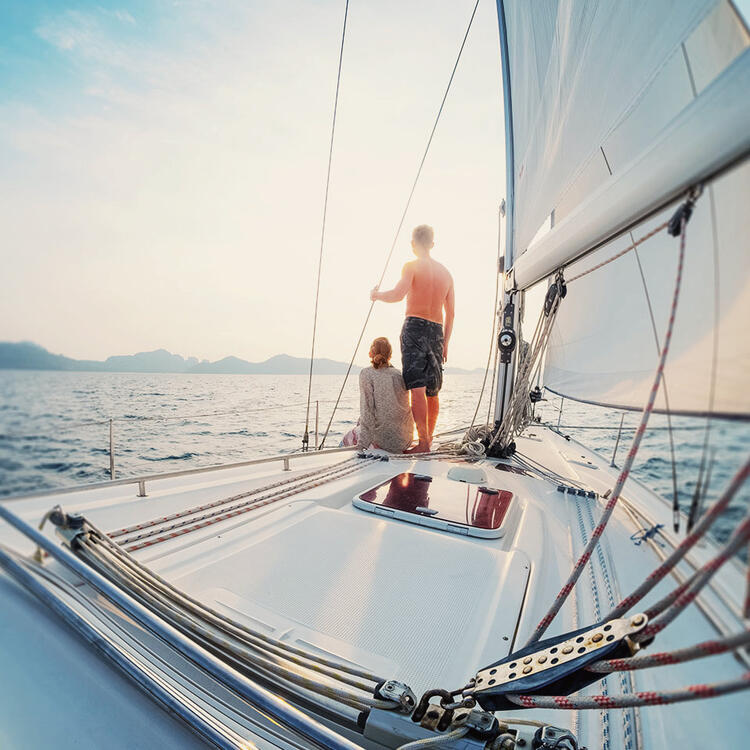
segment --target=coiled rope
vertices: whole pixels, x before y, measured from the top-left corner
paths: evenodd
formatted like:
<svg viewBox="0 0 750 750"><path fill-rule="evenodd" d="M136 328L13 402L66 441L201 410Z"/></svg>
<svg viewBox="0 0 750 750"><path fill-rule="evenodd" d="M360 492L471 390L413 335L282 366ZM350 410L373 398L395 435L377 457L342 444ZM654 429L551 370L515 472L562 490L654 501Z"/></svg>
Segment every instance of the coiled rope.
<svg viewBox="0 0 750 750"><path fill-rule="evenodd" d="M383 282L414 194L425 163L452 84L470 31L478 8L479 0L476 0L451 73L424 151L400 219L377 286L378 288ZM370 305L357 341L329 420L318 448L322 449L331 427L337 409L345 388L375 304L373 300Z"/></svg>

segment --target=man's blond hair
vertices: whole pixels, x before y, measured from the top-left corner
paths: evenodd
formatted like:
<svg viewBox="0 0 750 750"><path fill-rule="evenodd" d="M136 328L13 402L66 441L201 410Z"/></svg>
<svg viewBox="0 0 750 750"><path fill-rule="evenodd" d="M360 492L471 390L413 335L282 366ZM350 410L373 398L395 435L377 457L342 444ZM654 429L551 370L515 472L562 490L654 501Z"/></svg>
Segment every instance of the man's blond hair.
<svg viewBox="0 0 750 750"><path fill-rule="evenodd" d="M421 224L414 228L412 234L412 240L422 247L427 248L434 242L434 231L432 227L425 224Z"/></svg>

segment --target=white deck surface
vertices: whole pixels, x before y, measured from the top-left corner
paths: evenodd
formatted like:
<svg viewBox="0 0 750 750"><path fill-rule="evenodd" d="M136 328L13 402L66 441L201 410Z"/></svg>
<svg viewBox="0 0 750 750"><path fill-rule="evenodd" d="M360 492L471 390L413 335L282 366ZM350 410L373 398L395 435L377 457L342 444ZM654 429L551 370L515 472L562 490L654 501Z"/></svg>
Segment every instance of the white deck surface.
<svg viewBox="0 0 750 750"><path fill-rule="evenodd" d="M351 507L353 495L403 471L446 476L449 461L397 461L374 463L349 476L263 508L134 553L143 562L186 592L268 633L407 682L419 693L428 687L459 688L480 668L522 646L567 576L601 512L601 501L563 495L548 480L495 470L496 461L482 462L488 485L515 493L502 539L469 538L377 516ZM75 687L68 692L73 716L77 706L101 705L100 716L121 744L56 738L56 747L172 747L162 735L172 725L174 746L186 747L178 724L150 704L129 685L65 632L0 576L1 589L0 626L1 643L13 645L0 651L0 670L13 676L13 701L0 700L0 728L31 721L31 711L53 711L54 699L43 687L61 673L86 686L102 680L113 689L88 693ZM636 748L741 745L750 730L747 693L717 699L632 712L520 712L562 726L572 726L587 747ZM631 481L606 533L601 556L596 554L571 598L547 633L553 635L597 621L660 562L651 544L634 545L630 537L641 526L665 523L665 551L670 551L671 508L636 482ZM150 482L147 498L137 498L135 486L121 486L10 502L10 507L32 523L58 501L69 511L80 511L105 532L215 500L292 475L276 471L264 465ZM730 563L717 577L717 587L701 598L715 624L695 605L659 636L653 650L669 650L741 628L736 604L745 592L740 567ZM613 485L615 473L604 460L542 427L518 441L520 452L602 494ZM744 670L733 656L718 656L684 665L638 671L635 675L635 690L657 690L728 679ZM293 461L292 470L299 473L346 458L340 454ZM25 552L31 551L18 534L0 525L0 542ZM83 656L70 665L58 649L58 638ZM641 610L676 584L669 576L646 601ZM698 565L716 551L713 544L703 543L693 557ZM620 676L607 678L609 694L623 692ZM1 747L23 747L15 730ZM46 677L23 679L24 665ZM127 707L120 718L112 707L119 698ZM30 645L37 640L52 640L36 650ZM145 721L133 727L133 715L143 716ZM30 619L37 623L38 633L28 628ZM600 682L587 692L603 692ZM688 561L679 570L692 571Z"/></svg>

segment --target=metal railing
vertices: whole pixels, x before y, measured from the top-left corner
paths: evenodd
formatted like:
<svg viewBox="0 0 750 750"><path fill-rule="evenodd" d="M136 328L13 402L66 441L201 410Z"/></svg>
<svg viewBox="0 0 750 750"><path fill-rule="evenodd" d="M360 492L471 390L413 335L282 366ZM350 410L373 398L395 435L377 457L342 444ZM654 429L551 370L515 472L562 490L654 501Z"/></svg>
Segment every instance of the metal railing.
<svg viewBox="0 0 750 750"><path fill-rule="evenodd" d="M260 413L306 407L306 401L287 404L279 404L271 406L245 409L238 409L182 415L133 415L114 417L96 420L65 421L64 426L68 428L75 428L108 425L108 455L109 463L108 470L111 480L116 480L115 423L120 422L132 425L147 421L178 421L185 422L201 418L234 415L240 416L248 414ZM319 445L319 426L320 404L333 403L333 399L315 401L315 413L314 448L317 452ZM0 430L0 437L15 439L34 439L38 437L38 433L20 433Z"/></svg>
<svg viewBox="0 0 750 750"><path fill-rule="evenodd" d="M309 458L336 453L359 450L357 446L345 446L315 451L299 452L269 456L237 462L199 467L168 472L130 477L100 482L84 484L68 487L54 488L0 498L0 503L52 495L68 494L90 490L101 489L134 484L138 486L138 497L146 497L146 483L161 480L181 477L200 473L239 468L267 463L282 462L284 471L291 471L291 461L305 458Z"/></svg>

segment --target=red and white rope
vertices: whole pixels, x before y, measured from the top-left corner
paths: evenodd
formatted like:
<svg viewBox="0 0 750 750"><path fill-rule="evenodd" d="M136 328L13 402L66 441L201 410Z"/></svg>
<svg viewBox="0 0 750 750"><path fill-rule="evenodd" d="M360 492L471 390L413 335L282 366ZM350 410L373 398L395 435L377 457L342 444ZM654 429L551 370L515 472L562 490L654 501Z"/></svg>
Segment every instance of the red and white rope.
<svg viewBox="0 0 750 750"><path fill-rule="evenodd" d="M138 539L152 536L153 532L122 540L121 544L127 552L132 552L161 543L192 532L257 509L307 490L320 486L330 481L335 481L362 468L370 460L364 459L361 463L330 476L325 476L318 480L295 486L289 490L260 497L218 514L209 514L197 523L192 523L200 519L195 518L158 530L169 532L129 546L125 545Z"/></svg>
<svg viewBox="0 0 750 750"><path fill-rule="evenodd" d="M535 696L529 695L507 696L508 700L522 707L573 710L623 708L638 706L663 705L719 696L750 688L750 670L737 679L711 684L702 684L692 685L673 691L649 691L630 694L582 696Z"/></svg>
<svg viewBox="0 0 750 750"><path fill-rule="evenodd" d="M628 658L600 660L589 665L587 669L594 672L605 673L634 670L655 666L671 665L732 651L750 644L750 629L721 639L706 641L677 650L640 655Z"/></svg>
<svg viewBox="0 0 750 750"><path fill-rule="evenodd" d="M108 536L113 539L167 522L181 518L224 505L283 486L302 481L311 477L322 475L358 459L354 456L343 461L323 467L270 484L209 503L157 518L110 532Z"/></svg>
<svg viewBox="0 0 750 750"><path fill-rule="evenodd" d="M700 521L658 568L653 571L636 590L626 597L608 614L606 620L620 617L643 598L658 583L664 578L707 531L716 519L726 508L739 489L750 475L750 460L748 460L735 475L726 489L703 516Z"/></svg>
<svg viewBox="0 0 750 750"><path fill-rule="evenodd" d="M686 224L683 218L681 228L676 278L669 319L663 346L650 393L623 467L605 507L600 521L594 530L584 551L576 563L567 581L561 589L552 605L540 622L526 645L530 645L538 641L547 629L574 587L602 534L617 504L623 487L629 475L655 402L670 347L682 281L686 240Z"/></svg>
<svg viewBox="0 0 750 750"><path fill-rule="evenodd" d="M655 228L642 237L637 240L629 246L602 262L581 273L566 280L568 284L599 269L616 260L631 251L644 242L660 232L668 226L669 222L666 221Z"/></svg>
<svg viewBox="0 0 750 750"><path fill-rule="evenodd" d="M712 559L701 568L689 587L680 594L672 605L657 619L651 622L637 634L632 639L639 642L649 638L660 632L676 618L697 596L700 591L727 560L736 554L742 546L746 545L750 539L750 512L735 530L725 547Z"/></svg>

